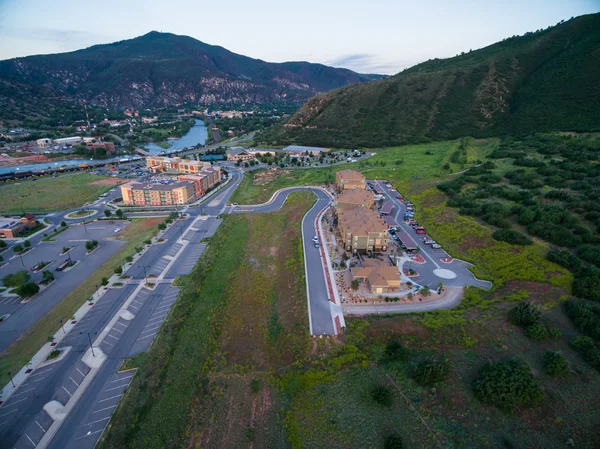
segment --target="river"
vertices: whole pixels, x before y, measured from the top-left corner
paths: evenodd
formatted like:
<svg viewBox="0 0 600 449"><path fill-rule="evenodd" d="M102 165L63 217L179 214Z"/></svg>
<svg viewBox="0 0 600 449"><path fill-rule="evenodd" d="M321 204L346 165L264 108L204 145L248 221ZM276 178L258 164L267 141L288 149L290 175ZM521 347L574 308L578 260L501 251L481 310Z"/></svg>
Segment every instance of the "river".
<svg viewBox="0 0 600 449"><path fill-rule="evenodd" d="M171 146L165 150L155 143L143 145L143 148L152 154L158 154L162 152L171 153L196 146L197 144L204 145L208 137L208 131L203 121L196 119L193 127L183 136L177 140L173 140ZM133 157L130 155L122 155L118 157L96 160L84 158L42 163L3 167L0 167L0 174L6 173L27 171L34 170L41 170L58 168L62 166L76 166L84 163L105 162L110 162Z"/></svg>

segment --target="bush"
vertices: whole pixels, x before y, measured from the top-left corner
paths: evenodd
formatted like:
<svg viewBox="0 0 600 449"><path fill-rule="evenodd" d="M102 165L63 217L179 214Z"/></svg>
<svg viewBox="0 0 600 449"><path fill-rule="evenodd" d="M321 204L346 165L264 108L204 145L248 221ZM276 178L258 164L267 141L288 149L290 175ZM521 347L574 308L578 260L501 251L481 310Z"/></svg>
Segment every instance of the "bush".
<svg viewBox="0 0 600 449"><path fill-rule="evenodd" d="M158 229L160 230L164 230L166 229L166 225L165 223L161 223L158 225Z"/></svg>
<svg viewBox="0 0 600 449"><path fill-rule="evenodd" d="M38 293L40 289L39 285L33 282L29 282L25 284L18 287L15 291L21 298L25 298L33 296Z"/></svg>
<svg viewBox="0 0 600 449"><path fill-rule="evenodd" d="M408 355L408 351L406 347L396 340L391 340L386 344L385 355L385 359L389 361L402 361L407 359Z"/></svg>
<svg viewBox="0 0 600 449"><path fill-rule="evenodd" d="M108 279L109 278L103 277L101 281L101 284L104 286L108 285L109 282Z"/></svg>
<svg viewBox="0 0 600 449"><path fill-rule="evenodd" d="M594 348L589 350L584 353L584 358L589 365L596 369L600 371L600 349Z"/></svg>
<svg viewBox="0 0 600 449"><path fill-rule="evenodd" d="M583 301L577 301L571 300L564 303L565 310L567 315L572 321L576 328L581 332L596 341L600 341L600 308L596 307L592 307L591 303Z"/></svg>
<svg viewBox="0 0 600 449"><path fill-rule="evenodd" d="M89 252L90 252L98 246L98 241L96 240L88 240L90 241L86 241L85 246L86 250Z"/></svg>
<svg viewBox="0 0 600 449"><path fill-rule="evenodd" d="M539 402L542 398L543 394L538 382L531 372L530 367L523 361L518 359L507 361L490 362L483 367L478 378L475 382L474 387L474 392L477 398L483 402L497 407L503 409L509 409L521 406L532 406Z"/></svg>
<svg viewBox="0 0 600 449"><path fill-rule="evenodd" d="M401 436L398 434L392 434L387 437L386 438L384 445L384 449L403 449L403 442Z"/></svg>
<svg viewBox="0 0 600 449"><path fill-rule="evenodd" d="M422 386L427 386L442 381L448 376L450 368L449 362L447 360L435 358L431 358L418 364L413 377L416 383Z"/></svg>
<svg viewBox="0 0 600 449"><path fill-rule="evenodd" d="M519 245L532 245L533 241L529 238L521 233L517 231L506 229L499 229L494 232L492 236L495 240L502 241L512 244Z"/></svg>
<svg viewBox="0 0 600 449"><path fill-rule="evenodd" d="M570 342L571 347L579 351L585 351L594 348L594 342L590 337L586 336L580 336L573 338Z"/></svg>
<svg viewBox="0 0 600 449"><path fill-rule="evenodd" d="M390 407L393 403L393 398L392 394L390 390L384 386L379 385L372 389L371 394L372 399L380 405L386 407Z"/></svg>
<svg viewBox="0 0 600 449"><path fill-rule="evenodd" d="M22 270L17 272L6 275L2 280L5 287L19 287L29 282L31 276L26 270Z"/></svg>
<svg viewBox="0 0 600 449"><path fill-rule="evenodd" d="M563 375L567 373L569 369L569 364L567 359L563 354L558 352L549 351L544 354L543 360L545 372L551 376L558 376Z"/></svg>
<svg viewBox="0 0 600 449"><path fill-rule="evenodd" d="M538 308L531 303L527 301L523 301L517 305L517 306L510 310L509 315L509 319L512 324L523 326L529 326L537 322L541 314Z"/></svg>
<svg viewBox="0 0 600 449"><path fill-rule="evenodd" d="M66 227L67 225L67 223L63 220L62 222L61 220L60 226L62 227Z"/></svg>
<svg viewBox="0 0 600 449"><path fill-rule="evenodd" d="M537 323L528 327L526 332L528 337L534 340L539 341L543 341L549 338L548 330L543 324Z"/></svg>
<svg viewBox="0 0 600 449"><path fill-rule="evenodd" d="M119 275L123 273L123 270L121 266L117 266L114 270L114 273Z"/></svg>

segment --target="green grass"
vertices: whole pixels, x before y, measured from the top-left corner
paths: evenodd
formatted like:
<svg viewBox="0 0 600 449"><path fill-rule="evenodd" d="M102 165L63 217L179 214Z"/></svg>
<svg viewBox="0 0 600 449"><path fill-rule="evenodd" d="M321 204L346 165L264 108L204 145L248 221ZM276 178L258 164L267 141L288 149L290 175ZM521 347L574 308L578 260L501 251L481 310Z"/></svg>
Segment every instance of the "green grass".
<svg viewBox="0 0 600 449"><path fill-rule="evenodd" d="M241 184L232 196L231 201L241 204L249 204L267 201L275 191L281 188L297 185L318 185L335 182L335 173L340 170L353 169L360 171L369 179L387 179L401 189L401 193L410 193L415 184L439 182L449 179L448 172L442 168L449 161L451 153L457 150L460 142L456 140L369 150L369 152L378 154L363 161L329 167L292 170L289 174L280 176L267 185L253 185L254 173L250 172L246 173ZM468 164L463 167L450 163L450 169L454 172L473 166L478 159L482 159L497 146L497 139L471 140L468 147Z"/></svg>
<svg viewBox="0 0 600 449"><path fill-rule="evenodd" d="M135 220L122 231L123 241L127 243L103 265L65 297L16 341L12 344L1 354L0 365L2 372L18 372L47 341L48 337L54 334L60 326L60 320L68 320L75 312L96 290L96 286L101 284L102 278L111 276L115 267L122 263L123 259L134 254L136 246L141 246L144 240L153 236L157 231L156 225L161 219L146 219L142 220Z"/></svg>
<svg viewBox="0 0 600 449"><path fill-rule="evenodd" d="M34 182L23 182L18 185L11 184L0 187L0 195L3 199L0 203L0 213L49 212L69 209L80 206L92 200L97 199L99 195L108 191L115 186L109 185L90 185L89 183L108 178L104 176L98 176L85 173L53 178L41 178Z"/></svg>

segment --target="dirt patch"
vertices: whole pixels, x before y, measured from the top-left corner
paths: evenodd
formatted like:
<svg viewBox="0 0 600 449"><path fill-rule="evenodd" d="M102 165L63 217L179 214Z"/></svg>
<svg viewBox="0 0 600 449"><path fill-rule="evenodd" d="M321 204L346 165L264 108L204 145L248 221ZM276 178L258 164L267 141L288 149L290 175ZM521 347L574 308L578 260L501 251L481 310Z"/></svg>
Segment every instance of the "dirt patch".
<svg viewBox="0 0 600 449"><path fill-rule="evenodd" d="M286 175L290 173L290 170L282 170L278 168L272 168L265 171L255 173L253 180L253 185L265 185L270 183L278 177Z"/></svg>
<svg viewBox="0 0 600 449"><path fill-rule="evenodd" d="M110 186L114 185L118 185L124 183L125 181L121 179L113 178L108 178L106 179L99 180L97 181L89 182L88 185L110 185Z"/></svg>

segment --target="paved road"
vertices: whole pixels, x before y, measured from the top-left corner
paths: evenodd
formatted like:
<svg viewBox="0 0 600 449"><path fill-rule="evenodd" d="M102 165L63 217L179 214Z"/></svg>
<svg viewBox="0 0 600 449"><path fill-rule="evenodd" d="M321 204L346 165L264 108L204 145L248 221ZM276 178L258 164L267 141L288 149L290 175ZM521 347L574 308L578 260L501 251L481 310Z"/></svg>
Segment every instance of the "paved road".
<svg viewBox="0 0 600 449"><path fill-rule="evenodd" d="M278 210L282 207L290 193L303 190L310 190L317 196L317 200L313 207L303 217L302 226L303 246L304 250L310 329L312 335L335 335L330 301L321 258L321 251L314 247L313 238L317 233L315 227L315 219L321 210L331 203L331 198L320 189L308 187L292 187L279 193L267 203L261 205L245 206L239 206L233 211L237 213L251 212L255 213L260 212L266 213Z"/></svg>
<svg viewBox="0 0 600 449"><path fill-rule="evenodd" d="M447 257L452 257L442 249L434 249L429 245L425 245L423 242L427 236L417 234L413 228L402 220L406 211L406 205L396 198L397 193L392 191L387 187L385 181L375 181L383 190L383 194L387 200L392 202L393 208L390 216L394 217L401 229L409 234L420 247L420 254L425 258L426 264L407 263L407 268L411 268L418 272L419 276L411 280L420 285L425 285L436 288L440 281L445 285L450 286L464 286L471 285L486 289L492 288L492 282L477 279L468 269L471 265L465 262L454 259L452 263L443 263L440 259ZM456 274L455 279L446 279L438 277L433 271L439 268L450 270Z"/></svg>
<svg viewBox="0 0 600 449"><path fill-rule="evenodd" d="M124 274L132 275L132 280L122 288L110 289L93 307L57 347L73 346L65 358L51 365L35 369L27 379L0 408L0 447L35 448L54 421L43 410L43 405L53 399L67 405L90 370L81 359L89 344L89 338L93 341L128 299L133 299L127 309L135 316L130 322L120 317L100 344L100 348L108 357L87 388L80 397L52 440L49 447L56 448L93 448L109 420L129 382L130 376L116 372L124 357L147 349L154 339L177 297L177 289L172 288L169 281L178 275L189 273L206 247L199 240L215 232L220 222L215 217L223 211L229 198L242 179L241 171L231 170L232 182L207 200L206 206L186 208L190 217L178 222L163 235L165 243L153 245L147 253L155 256L144 256ZM153 291L143 288L132 297L144 277L142 267L164 278L165 282L158 285ZM164 256L174 257L180 255L174 260L167 260ZM186 251L178 251L186 244Z"/></svg>

